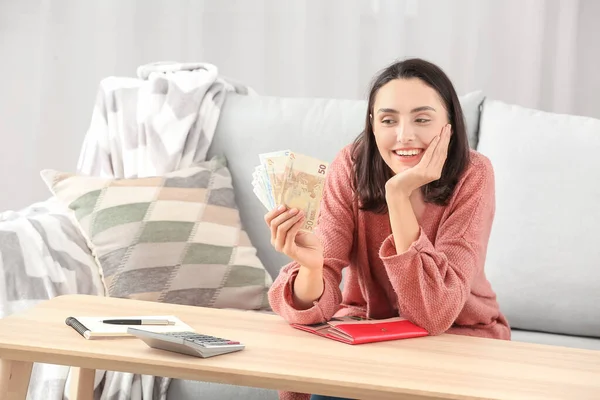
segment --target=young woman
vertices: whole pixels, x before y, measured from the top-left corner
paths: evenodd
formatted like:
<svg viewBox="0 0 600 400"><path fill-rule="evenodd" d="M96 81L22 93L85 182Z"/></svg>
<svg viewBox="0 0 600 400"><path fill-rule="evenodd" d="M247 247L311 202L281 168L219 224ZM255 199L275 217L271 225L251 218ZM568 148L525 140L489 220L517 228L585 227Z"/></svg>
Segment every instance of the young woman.
<svg viewBox="0 0 600 400"><path fill-rule="evenodd" d="M369 96L364 129L355 141L341 150L330 165L324 190L318 225L314 234L299 231L304 217L299 211L281 206L265 215L273 246L293 260L281 270L269 293L270 304L275 312L289 322L308 324L326 321L335 316L359 315L377 319L401 316L424 328L432 335L447 333L510 340L510 328L496 301L496 296L484 273L486 251L495 210L494 172L490 161L484 156L469 148L461 105L451 82L440 68L424 60L411 59L389 65L375 78ZM309 399L309 395L282 393L281 398ZM348 267L342 294L339 288L342 270Z"/></svg>

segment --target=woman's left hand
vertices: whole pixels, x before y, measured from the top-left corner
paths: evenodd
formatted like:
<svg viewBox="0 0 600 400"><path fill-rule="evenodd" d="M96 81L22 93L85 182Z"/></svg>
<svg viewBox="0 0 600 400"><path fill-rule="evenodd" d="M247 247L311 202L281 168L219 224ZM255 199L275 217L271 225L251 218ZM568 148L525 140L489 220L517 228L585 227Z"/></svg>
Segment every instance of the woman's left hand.
<svg viewBox="0 0 600 400"><path fill-rule="evenodd" d="M398 194L409 196L415 190L433 181L438 180L441 176L443 167L446 161L451 134L451 125L447 124L442 128L442 132L432 140L418 164L414 166L396 174L386 182L386 196Z"/></svg>

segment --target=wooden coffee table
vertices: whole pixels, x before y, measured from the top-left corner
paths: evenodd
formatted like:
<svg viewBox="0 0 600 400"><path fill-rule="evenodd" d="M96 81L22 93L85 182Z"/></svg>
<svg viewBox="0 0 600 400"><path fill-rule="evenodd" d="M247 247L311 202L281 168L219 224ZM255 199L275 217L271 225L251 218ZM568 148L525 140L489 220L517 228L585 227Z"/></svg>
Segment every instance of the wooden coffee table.
<svg viewBox="0 0 600 400"><path fill-rule="evenodd" d="M291 328L279 316L261 313L193 307L131 300L79 295L58 297L40 304L27 311L0 320L0 400L25 399L33 362L68 365L77 367L71 399L92 399L94 370L100 369L302 392L375 400L380 399L596 399L600 398L600 352L569 348L448 335L353 346L322 338ZM63 322L70 315L175 315L202 333L237 339L246 344L244 351L204 359L153 349L136 338L86 340Z"/></svg>

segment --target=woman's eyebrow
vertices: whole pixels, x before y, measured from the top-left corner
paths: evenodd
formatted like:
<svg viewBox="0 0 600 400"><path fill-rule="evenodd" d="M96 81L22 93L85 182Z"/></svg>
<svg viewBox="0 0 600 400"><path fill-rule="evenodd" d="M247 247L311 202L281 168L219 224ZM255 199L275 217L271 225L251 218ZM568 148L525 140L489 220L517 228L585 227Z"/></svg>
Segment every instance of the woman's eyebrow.
<svg viewBox="0 0 600 400"><path fill-rule="evenodd" d="M436 111L433 107L429 106L421 106L415 108L411 110L411 113L413 113L425 111L429 110L430 111L436 112ZM399 114L399 111L391 108L380 108L377 113L390 113Z"/></svg>
<svg viewBox="0 0 600 400"><path fill-rule="evenodd" d="M378 113L390 113L399 114L399 111L396 110L391 108L380 108L378 111Z"/></svg>
<svg viewBox="0 0 600 400"><path fill-rule="evenodd" d="M412 111L411 109L411 113L414 113L424 111L431 111L436 112L436 111L433 107L429 106L422 106L415 108Z"/></svg>

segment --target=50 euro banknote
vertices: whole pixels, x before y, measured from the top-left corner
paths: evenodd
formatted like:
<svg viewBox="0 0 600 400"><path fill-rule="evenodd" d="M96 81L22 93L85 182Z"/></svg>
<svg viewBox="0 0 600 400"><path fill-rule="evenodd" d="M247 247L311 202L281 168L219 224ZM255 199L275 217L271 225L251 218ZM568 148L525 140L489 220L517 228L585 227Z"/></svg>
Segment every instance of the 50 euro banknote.
<svg viewBox="0 0 600 400"><path fill-rule="evenodd" d="M302 230L310 232L315 228L320 212L320 203L322 198L326 175L329 167L329 163L309 156L288 150L282 150L259 154L260 165L256 166L252 174L252 181L253 191L258 199L268 211L281 204L303 211L305 218Z"/></svg>
<svg viewBox="0 0 600 400"><path fill-rule="evenodd" d="M329 163L303 154L298 153L291 151L287 158L284 170L279 200L279 203L285 205L289 208L296 208L302 211L305 217L301 230L309 232L312 232L316 226L320 212L321 201L325 184Z"/></svg>

